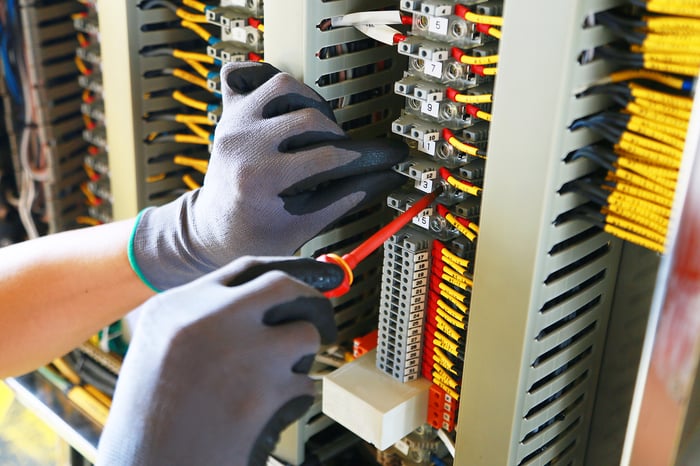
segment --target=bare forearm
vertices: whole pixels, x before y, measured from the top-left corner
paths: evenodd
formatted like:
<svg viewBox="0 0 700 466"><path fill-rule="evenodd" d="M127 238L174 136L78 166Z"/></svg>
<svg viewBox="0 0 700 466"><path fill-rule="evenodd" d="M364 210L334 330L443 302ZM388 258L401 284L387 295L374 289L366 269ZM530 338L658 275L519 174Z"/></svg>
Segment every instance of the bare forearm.
<svg viewBox="0 0 700 466"><path fill-rule="evenodd" d="M32 370L79 345L102 327L118 319L139 305L154 293L143 284L129 266L127 254L127 245L133 221L129 220L101 226L56 234L0 249L0 295L2 302L0 309L0 377L12 376Z"/></svg>

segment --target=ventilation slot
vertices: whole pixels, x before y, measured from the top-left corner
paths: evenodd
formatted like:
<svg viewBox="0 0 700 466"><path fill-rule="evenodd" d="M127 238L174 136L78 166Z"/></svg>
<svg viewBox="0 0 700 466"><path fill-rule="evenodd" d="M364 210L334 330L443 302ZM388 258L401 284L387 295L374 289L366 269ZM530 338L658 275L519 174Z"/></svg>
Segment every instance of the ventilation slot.
<svg viewBox="0 0 700 466"><path fill-rule="evenodd" d="M528 391L529 395L533 393L549 383L555 381L559 377L575 367L592 353L592 347L588 347L587 349L554 371L532 384L532 385Z"/></svg>
<svg viewBox="0 0 700 466"><path fill-rule="evenodd" d="M542 329L536 338L537 341L541 341L548 336L561 329L578 318L584 315L600 303L601 297L600 295L598 296L581 307L558 321Z"/></svg>
<svg viewBox="0 0 700 466"><path fill-rule="evenodd" d="M606 273L605 269L582 282L578 285L572 288L550 300L544 303L544 304L540 310L541 313L547 312L555 307L580 293L581 293L604 280Z"/></svg>
<svg viewBox="0 0 700 466"><path fill-rule="evenodd" d="M563 423L567 417L571 415L578 406L581 405L584 399L584 395L580 395L575 401L561 410L546 422L526 435L523 439L521 443L528 443L538 435L544 433L552 426L558 423Z"/></svg>
<svg viewBox="0 0 700 466"><path fill-rule="evenodd" d="M558 354L579 341L594 331L596 326L597 322L594 322L589 325L571 337L538 356L533 363L531 367L535 368Z"/></svg>
<svg viewBox="0 0 700 466"><path fill-rule="evenodd" d="M573 432L580 422L580 418L577 418L572 422L563 430L549 441L533 452L525 457L519 464L519 466L525 466L539 463L535 460L548 453L551 448L559 446L559 442L569 434ZM574 438L555 455L560 456L565 453L564 452L573 448L576 441Z"/></svg>
<svg viewBox="0 0 700 466"><path fill-rule="evenodd" d="M570 264L552 273L545 279L544 283L549 284L584 267L607 254L610 248L609 244L606 244L592 252Z"/></svg>
<svg viewBox="0 0 700 466"><path fill-rule="evenodd" d="M599 228L594 226L587 229L569 238L554 245L549 251L549 255L552 256L571 248L588 240L596 236L603 231Z"/></svg>

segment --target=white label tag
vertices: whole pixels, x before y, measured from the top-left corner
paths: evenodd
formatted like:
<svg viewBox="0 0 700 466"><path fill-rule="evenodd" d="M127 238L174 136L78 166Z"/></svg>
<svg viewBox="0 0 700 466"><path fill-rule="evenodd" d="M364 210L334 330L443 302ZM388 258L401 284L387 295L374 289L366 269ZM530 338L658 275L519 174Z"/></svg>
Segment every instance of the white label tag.
<svg viewBox="0 0 700 466"><path fill-rule="evenodd" d="M426 142L418 141L417 149L420 151L433 156L435 155L436 141L430 141Z"/></svg>
<svg viewBox="0 0 700 466"><path fill-rule="evenodd" d="M414 183L415 188L423 192L429 193L433 191L434 180L426 179L424 180L416 180L415 185Z"/></svg>
<svg viewBox="0 0 700 466"><path fill-rule="evenodd" d="M232 28L231 31L231 40L239 42L246 43L247 34L245 29L243 28Z"/></svg>
<svg viewBox="0 0 700 466"><path fill-rule="evenodd" d="M421 103L421 112L425 114L429 115L435 118L438 118L439 112L439 103L435 102L425 102Z"/></svg>
<svg viewBox="0 0 700 466"><path fill-rule="evenodd" d="M424 229L428 230L430 226L430 217L428 216L423 215L419 214L412 219L412 223Z"/></svg>
<svg viewBox="0 0 700 466"><path fill-rule="evenodd" d="M425 133L423 137L423 142L425 143L437 141L440 137L440 133L438 132L432 132L430 133Z"/></svg>
<svg viewBox="0 0 700 466"><path fill-rule="evenodd" d="M443 74L442 66L442 62L438 61L424 60L424 71L427 75L438 78L442 78L442 72Z"/></svg>
<svg viewBox="0 0 700 466"><path fill-rule="evenodd" d="M449 22L447 18L441 17L435 17L431 16L429 19L428 31L434 34L443 36L447 35L448 26Z"/></svg>

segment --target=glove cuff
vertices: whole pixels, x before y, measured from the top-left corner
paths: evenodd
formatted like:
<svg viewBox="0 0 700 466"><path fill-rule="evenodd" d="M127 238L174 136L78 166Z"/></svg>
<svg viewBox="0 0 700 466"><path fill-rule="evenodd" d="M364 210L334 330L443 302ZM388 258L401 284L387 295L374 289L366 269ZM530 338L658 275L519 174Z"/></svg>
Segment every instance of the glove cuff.
<svg viewBox="0 0 700 466"><path fill-rule="evenodd" d="M137 217L128 244L128 256L131 267L143 282L152 289L158 292L185 284L217 268L215 264L209 262L198 253L201 248L190 225L193 221L193 203L197 196L197 190L183 195L179 198L165 205L142 210Z"/></svg>
<svg viewBox="0 0 700 466"><path fill-rule="evenodd" d="M151 289L156 292L160 292L163 291L154 286L146 277L139 265L134 247L135 240L137 229L144 214L149 208L145 208L139 212L135 220L129 239L127 252L129 263L132 269L143 283L147 285Z"/></svg>

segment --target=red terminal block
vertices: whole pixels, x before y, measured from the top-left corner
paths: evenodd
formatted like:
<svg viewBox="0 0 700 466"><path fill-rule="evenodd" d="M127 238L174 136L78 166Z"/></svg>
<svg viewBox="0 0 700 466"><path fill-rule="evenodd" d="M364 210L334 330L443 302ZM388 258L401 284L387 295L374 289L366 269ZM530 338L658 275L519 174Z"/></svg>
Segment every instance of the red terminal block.
<svg viewBox="0 0 700 466"><path fill-rule="evenodd" d="M433 384L429 390L428 410L427 419L427 423L437 429L443 429L449 433L454 430L456 422L458 406L458 402L439 387Z"/></svg>
<svg viewBox="0 0 700 466"><path fill-rule="evenodd" d="M357 337L353 339L353 357L356 359L377 347L378 341L378 329L376 329L371 332L361 337Z"/></svg>

